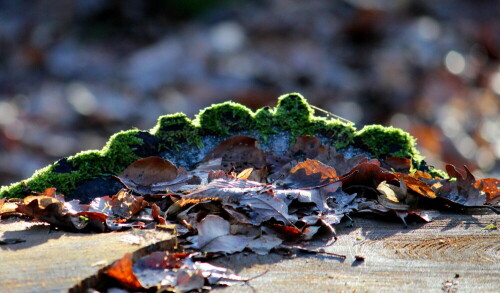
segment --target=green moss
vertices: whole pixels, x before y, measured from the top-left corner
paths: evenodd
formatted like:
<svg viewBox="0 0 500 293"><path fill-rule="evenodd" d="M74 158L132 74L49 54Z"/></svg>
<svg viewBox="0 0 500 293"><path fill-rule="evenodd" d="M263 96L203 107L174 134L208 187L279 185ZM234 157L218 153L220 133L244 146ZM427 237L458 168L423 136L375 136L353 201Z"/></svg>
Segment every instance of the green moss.
<svg viewBox="0 0 500 293"><path fill-rule="evenodd" d="M232 102L224 102L224 103L213 105L200 111L195 122L199 125L201 135L207 134L221 136L227 136L231 133L254 129L255 125L253 117L254 115L250 109L240 104Z"/></svg>
<svg viewBox="0 0 500 293"><path fill-rule="evenodd" d="M331 119L320 117L315 117L311 119L312 125L308 131L310 135L319 134L324 136L330 140L332 145L337 149L341 149L353 144L355 135L356 133L356 129L352 123L345 123L335 119Z"/></svg>
<svg viewBox="0 0 500 293"><path fill-rule="evenodd" d="M269 107L263 107L265 108L258 109L255 113L254 117L255 129L260 135L263 142L266 142L269 135L274 134L278 132L274 126L275 117L274 116L274 109Z"/></svg>
<svg viewBox="0 0 500 293"><path fill-rule="evenodd" d="M122 131L113 135L105 146L101 151L94 150L81 152L66 159L73 167L73 171L65 173L60 173L55 171L58 162L36 171L30 178L6 187L4 186L0 191L0 197L22 197L29 194L34 191L41 192L50 187L56 187L61 194L71 194L76 188L80 182L107 174L118 174L123 171L125 167L139 158L134 152L134 146L140 145L144 142L136 136L140 130L133 129L128 131Z"/></svg>
<svg viewBox="0 0 500 293"><path fill-rule="evenodd" d="M279 118L283 118L283 125L293 125L297 123L309 121L313 116L314 110L310 106L305 98L301 95L297 93L292 93L283 95L278 98L278 103L275 112L275 117Z"/></svg>
<svg viewBox="0 0 500 293"><path fill-rule="evenodd" d="M202 146L201 138L205 135L227 136L244 132L265 141L269 135L281 132L290 132L291 144L298 135L323 135L338 149L354 144L370 152L376 157L394 156L411 158L417 167L424 161L415 147L415 139L400 129L377 125L367 126L357 133L353 124L333 119L314 116L314 111L300 94L294 93L279 97L277 106L273 108L265 107L253 112L240 104L229 102L213 105L200 111L193 122L183 112L159 117L157 125L148 132L160 140L158 152L172 148L176 149L180 144ZM60 173L58 162L39 170L30 178L0 189L0 197L22 197L33 191L41 192L47 187L55 187L64 194L71 194L81 182L101 176L120 173L130 164L139 158L136 152L138 147L144 144L140 136L145 134L137 129L119 132L112 136L102 150L82 152L68 158L69 168L65 173ZM422 165L424 169L434 175L442 176L444 172Z"/></svg>
<svg viewBox="0 0 500 293"><path fill-rule="evenodd" d="M13 184L7 187L5 185L0 191L0 197L23 197L30 194L35 191L38 192L43 192L46 188L57 187L59 193L66 194L72 193L76 188L79 182L92 178L91 174L83 172L73 171L69 173L60 173L54 172L55 163L44 168L38 170L28 179Z"/></svg>
<svg viewBox="0 0 500 293"><path fill-rule="evenodd" d="M362 145L362 147L369 151L377 157L384 157L388 156L412 158L418 161L422 160L422 157L416 147L416 139L406 132L398 128L390 127L385 127L381 125L368 125L358 132L355 139Z"/></svg>
<svg viewBox="0 0 500 293"><path fill-rule="evenodd" d="M161 139L160 150L165 150L172 147L177 149L180 143L186 143L200 147L202 146L201 138L199 132L199 128L195 126L191 120L183 113L177 113L175 114L160 116L155 127L150 130L151 134Z"/></svg>
<svg viewBox="0 0 500 293"><path fill-rule="evenodd" d="M126 131L121 131L113 135L101 151L103 158L102 159L96 155L93 155L93 158L97 159L97 163L99 168L104 171L115 174L119 173L124 170L124 168L139 158L134 152L136 146L143 144L143 141L136 136L140 133L138 129L133 129ZM101 166L102 162L107 166Z"/></svg>

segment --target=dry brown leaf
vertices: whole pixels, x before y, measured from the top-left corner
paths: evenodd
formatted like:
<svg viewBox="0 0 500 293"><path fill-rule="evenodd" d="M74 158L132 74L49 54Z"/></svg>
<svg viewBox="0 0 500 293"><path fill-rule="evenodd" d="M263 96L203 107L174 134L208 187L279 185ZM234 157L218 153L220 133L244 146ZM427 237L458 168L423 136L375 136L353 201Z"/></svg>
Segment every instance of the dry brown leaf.
<svg viewBox="0 0 500 293"><path fill-rule="evenodd" d="M290 170L290 174L282 183L284 187L291 188L315 188L319 187L335 182L338 178L336 170L332 167L326 165L318 161L314 160L307 160L298 164Z"/></svg>
<svg viewBox="0 0 500 293"><path fill-rule="evenodd" d="M449 180L442 180L440 181L442 185L437 192L437 197L444 198L452 202L465 206L482 206L486 201L486 194L481 191L482 186L476 187L476 180L472 174L466 166L464 166L465 172L465 177L459 172L455 166L448 164L446 170L450 178L455 178L455 181Z"/></svg>
<svg viewBox="0 0 500 293"><path fill-rule="evenodd" d="M164 182L172 181L176 178L178 174L178 170L176 166L169 161L158 157L146 157L148 158L139 159L130 165L119 175L120 179L126 181L130 181L138 185L147 186L157 183Z"/></svg>
<svg viewBox="0 0 500 293"><path fill-rule="evenodd" d="M129 289L138 290L143 288L141 284L138 280L133 271L133 263L132 254L126 253L121 259L114 262L111 267L106 273L109 276L116 279L118 281L124 286Z"/></svg>
<svg viewBox="0 0 500 293"><path fill-rule="evenodd" d="M257 146L257 139L251 137L240 135L235 135L219 144L215 149L206 154L202 161L203 162L207 162L218 158L222 158L221 165L221 170L228 171L234 169L237 173L248 168L253 168L260 169L265 167L266 161L265 152Z"/></svg>
<svg viewBox="0 0 500 293"><path fill-rule="evenodd" d="M477 188L481 188L481 189L486 195L486 202L489 203L493 203L499 201L500 201L500 180L495 178L487 178L485 179L480 179L476 181L475 187Z"/></svg>
<svg viewBox="0 0 500 293"><path fill-rule="evenodd" d="M399 182L404 181L404 182L407 187L407 188L420 195L424 197L431 198L436 198L436 195L433 189L426 183L410 175L407 175L400 173L397 172L393 174L401 181Z"/></svg>
<svg viewBox="0 0 500 293"><path fill-rule="evenodd" d="M317 137L313 136L305 135L307 136L298 136L294 145L291 149L291 157L296 158L311 159L315 159L319 155L327 153L327 148L322 145L321 141Z"/></svg>

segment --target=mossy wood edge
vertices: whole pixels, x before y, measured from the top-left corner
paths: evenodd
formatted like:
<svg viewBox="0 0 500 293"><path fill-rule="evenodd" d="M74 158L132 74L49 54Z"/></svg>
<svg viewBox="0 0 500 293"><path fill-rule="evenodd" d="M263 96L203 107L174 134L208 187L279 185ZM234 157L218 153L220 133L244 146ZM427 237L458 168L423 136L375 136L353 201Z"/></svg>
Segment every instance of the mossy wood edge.
<svg viewBox="0 0 500 293"><path fill-rule="evenodd" d="M355 146L368 152L378 159L389 156L410 158L418 169L424 169L436 175L444 175L439 171L428 167L416 147L416 140L408 133L400 129L378 125L369 125L357 131L353 123L344 122L337 119L316 116L312 108L304 97L296 92L279 97L276 108L264 107L254 112L241 104L230 102L215 104L204 109L192 120L182 113L160 116L156 125L148 131L133 129L119 132L113 135L101 150L84 151L56 162L37 171L30 178L0 188L0 198L23 197L34 192L41 192L50 187L56 187L60 193L67 195L73 193L77 187L84 182L95 178L119 174L130 164L139 158L154 155L166 151L181 151L183 145L197 146L199 148L203 147L202 137L210 135L224 137L239 134L243 134L257 138L259 141L266 142L269 136L281 132L289 132L292 140L301 135L319 135L327 139L329 143L339 150L351 146Z"/></svg>

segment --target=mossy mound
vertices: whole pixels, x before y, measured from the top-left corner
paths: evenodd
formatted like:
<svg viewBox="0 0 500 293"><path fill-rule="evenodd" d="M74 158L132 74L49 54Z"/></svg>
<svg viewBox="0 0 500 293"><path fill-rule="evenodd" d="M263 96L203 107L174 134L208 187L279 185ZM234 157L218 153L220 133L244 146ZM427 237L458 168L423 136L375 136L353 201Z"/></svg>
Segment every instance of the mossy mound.
<svg viewBox="0 0 500 293"><path fill-rule="evenodd" d="M120 132L112 136L102 150L85 151L58 161L35 172L31 178L1 188L0 197L23 197L35 191L40 192L49 187L55 187L62 193L71 196L79 186L97 178L104 178L121 173L127 166L138 158L156 155L166 151L178 151L187 146L203 150L203 138L209 136L218 137L222 140L232 135L241 134L252 136L265 143L270 144L269 137L281 133L288 133L291 144L298 135L318 135L339 150L352 146L358 147L378 158L390 156L411 158L417 166L426 166L416 147L415 139L400 129L377 125L367 126L358 132L353 124L330 118L315 116L314 111L308 103L300 94L292 93L280 97L275 108L265 107L254 112L242 105L231 102L216 104L204 109L192 120L182 113L160 116L156 125L147 132L136 129Z"/></svg>

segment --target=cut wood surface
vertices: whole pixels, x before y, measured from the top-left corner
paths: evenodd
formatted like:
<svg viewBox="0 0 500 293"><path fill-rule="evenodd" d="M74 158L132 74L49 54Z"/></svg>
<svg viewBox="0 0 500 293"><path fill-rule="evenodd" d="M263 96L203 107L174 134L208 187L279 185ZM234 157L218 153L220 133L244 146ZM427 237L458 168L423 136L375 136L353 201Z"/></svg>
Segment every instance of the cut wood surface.
<svg viewBox="0 0 500 293"><path fill-rule="evenodd" d="M432 223L411 223L407 229L398 221L390 222L364 218L355 218L354 227L348 227L343 223L338 226L338 241L324 251L348 256L345 260L326 255L300 254L296 256L284 256L274 253L262 256L251 253L241 253L217 259L213 263L231 268L237 273L248 278L265 273L247 283L217 290L225 292L429 292L498 292L500 281L500 230L482 230L486 226L499 220L494 214L473 215L441 214ZM140 246L128 244L122 241L122 237L130 232L99 234L77 234L50 230L46 224L9 220L0 223L0 238L20 238L27 242L0 246L0 275L2 292L64 292L125 253L137 250ZM364 261L356 261L355 256L364 257Z"/></svg>
<svg viewBox="0 0 500 293"><path fill-rule="evenodd" d="M114 261L121 258L125 253L131 253L150 244L146 243L130 244L130 240L136 240L134 232L122 232L93 234L71 233L51 230L49 226L42 223L9 220L0 222L0 239L21 239L26 242L8 245L0 245L0 292L64 292L86 278L94 274L101 268L110 264ZM168 241L168 236L162 235L162 240Z"/></svg>

